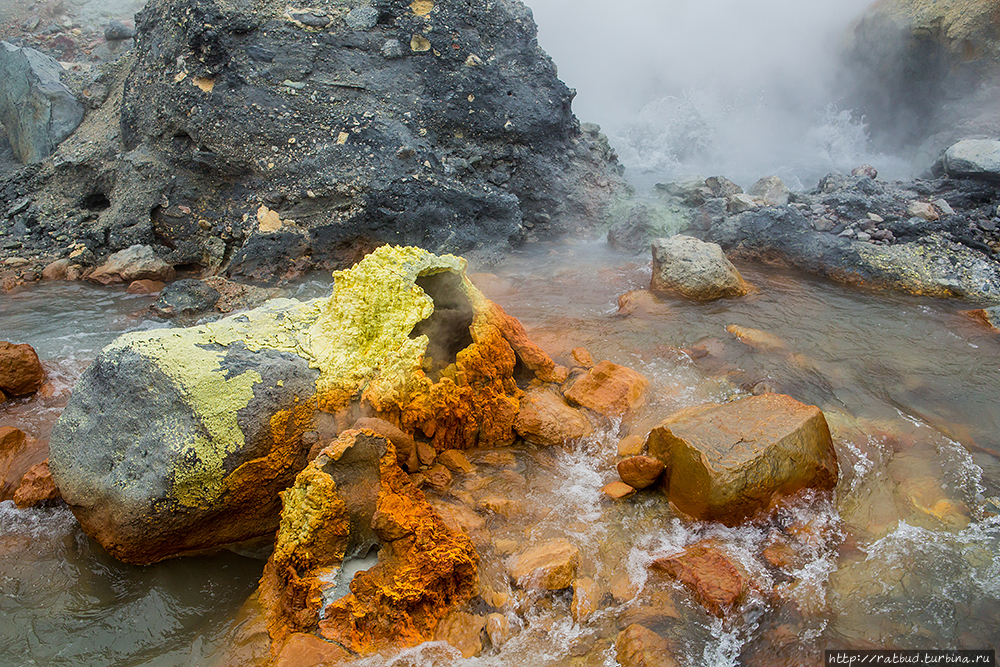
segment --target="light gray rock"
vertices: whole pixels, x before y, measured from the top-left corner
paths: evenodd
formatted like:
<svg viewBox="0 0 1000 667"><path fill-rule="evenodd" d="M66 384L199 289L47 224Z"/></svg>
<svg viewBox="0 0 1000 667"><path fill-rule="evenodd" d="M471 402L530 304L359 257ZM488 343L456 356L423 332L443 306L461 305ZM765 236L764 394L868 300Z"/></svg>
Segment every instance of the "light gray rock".
<svg viewBox="0 0 1000 667"><path fill-rule="evenodd" d="M88 280L106 285L121 282L127 283L137 280L145 279L167 281L174 280L175 272L172 266L156 255L150 246L134 245L126 249L113 254L99 267L87 277Z"/></svg>
<svg viewBox="0 0 1000 667"><path fill-rule="evenodd" d="M988 180L1000 180L1000 141L990 140L962 140L953 145L945 152L944 161L944 167L946 174L950 177L959 177L976 178Z"/></svg>
<svg viewBox="0 0 1000 667"><path fill-rule="evenodd" d="M749 291L749 287L738 271L726 257L719 245L702 241L692 237L680 235L669 238L657 239L652 242L653 264L651 290L658 293L682 296L691 299L703 301L721 298L742 296Z"/></svg>
<svg viewBox="0 0 1000 667"><path fill-rule="evenodd" d="M747 193L752 197L762 200L765 206L782 206L788 204L790 192L781 179L775 176L769 176L761 179L750 188Z"/></svg>
<svg viewBox="0 0 1000 667"><path fill-rule="evenodd" d="M61 67L57 61L33 49L15 46L5 41L0 41L0 119L5 127L15 157L23 163L37 162L51 154L56 147L74 131L83 119L84 109L60 79Z"/></svg>
<svg viewBox="0 0 1000 667"><path fill-rule="evenodd" d="M370 30L376 26L378 17L378 10L370 6L359 6L350 11L345 18L346 23L348 27L353 30Z"/></svg>

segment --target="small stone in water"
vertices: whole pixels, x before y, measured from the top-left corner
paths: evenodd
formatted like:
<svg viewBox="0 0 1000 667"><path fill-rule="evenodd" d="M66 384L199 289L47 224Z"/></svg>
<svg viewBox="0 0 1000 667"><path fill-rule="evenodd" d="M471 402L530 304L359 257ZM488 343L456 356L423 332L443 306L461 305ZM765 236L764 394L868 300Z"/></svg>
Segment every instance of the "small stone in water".
<svg viewBox="0 0 1000 667"><path fill-rule="evenodd" d="M613 500L622 500L636 494L636 489L625 483L620 481L614 481L602 488L602 493L606 496Z"/></svg>

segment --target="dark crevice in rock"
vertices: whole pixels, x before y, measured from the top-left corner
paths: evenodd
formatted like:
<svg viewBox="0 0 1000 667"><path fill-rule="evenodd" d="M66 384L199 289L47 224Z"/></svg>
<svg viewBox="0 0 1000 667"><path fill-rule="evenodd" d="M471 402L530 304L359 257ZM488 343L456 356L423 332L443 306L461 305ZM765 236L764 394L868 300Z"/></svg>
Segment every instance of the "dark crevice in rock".
<svg viewBox="0 0 1000 667"><path fill-rule="evenodd" d="M449 271L430 275L418 277L415 281L434 302L434 311L430 317L416 324L410 334L411 339L426 334L429 340L425 360L428 367L435 374L456 361L457 353L473 344L470 328L473 322L474 312L472 305L460 289L462 277Z"/></svg>

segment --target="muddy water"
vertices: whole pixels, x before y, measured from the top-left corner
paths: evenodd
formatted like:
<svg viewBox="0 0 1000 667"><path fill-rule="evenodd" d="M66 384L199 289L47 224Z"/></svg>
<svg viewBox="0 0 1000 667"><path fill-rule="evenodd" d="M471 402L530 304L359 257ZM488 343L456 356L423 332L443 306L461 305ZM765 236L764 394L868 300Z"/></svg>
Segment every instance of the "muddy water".
<svg viewBox="0 0 1000 667"><path fill-rule="evenodd" d="M743 267L758 292L744 299L706 304L635 299L631 315L618 312L618 296L649 284L649 266L608 254L602 246L579 245L515 258L479 281L487 294L524 322L534 340L564 362L574 346L641 371L653 382L647 402L623 424L603 423L589 439L566 449L517 446L497 452L469 452L478 471L457 478L448 494L429 494L451 520L464 525L481 551L482 600L477 610L506 614L513 631L506 643L466 662L444 644L429 643L398 656L359 660L358 665L615 665L614 638L629 623L640 622L670 641L681 665L820 664L823 648L996 648L1000 640L1000 513L1000 405L996 400L1000 369L1000 339L959 313L962 304L848 289L787 272ZM117 564L81 533L67 510L21 511L0 504L0 665L188 665L237 663L223 647L247 639L240 605L255 585L262 563L230 554L137 568ZM768 387L822 407L831 425L843 473L833 499L802 497L781 508L768 522L737 528L683 521L655 494L616 504L602 500L599 489L614 478L618 440L627 434L640 434L676 408L745 395ZM77 285L43 285L39 290L1 297L0 337L35 344L54 379L50 397L0 408L0 423L16 425L44 438L79 372L118 331L160 325L135 314L149 301ZM706 613L681 589L648 573L647 563L708 538L757 582L738 612L724 622ZM573 620L570 595L535 596L510 588L503 562L522 545L555 537L568 539L581 548L581 574L596 581L598 609L581 623ZM792 555L774 565L763 553L774 544L786 545ZM326 286L320 280L298 288L302 297L321 293ZM253 655L252 640L240 655Z"/></svg>

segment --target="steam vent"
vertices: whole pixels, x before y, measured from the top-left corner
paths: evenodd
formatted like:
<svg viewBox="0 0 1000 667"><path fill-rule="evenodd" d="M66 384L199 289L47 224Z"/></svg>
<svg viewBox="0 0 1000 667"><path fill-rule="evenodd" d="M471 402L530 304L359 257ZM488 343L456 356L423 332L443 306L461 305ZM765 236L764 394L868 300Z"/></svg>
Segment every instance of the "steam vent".
<svg viewBox="0 0 1000 667"><path fill-rule="evenodd" d="M553 380L560 369L526 337L520 324L483 296L466 277L466 261L453 256L436 256L421 249L384 246L350 270L336 273L332 296L305 302L278 298L257 309L201 326L128 333L108 346L84 374L53 431L50 446L52 475L85 531L123 562L142 564L273 535L280 510L279 492L291 485L314 445L331 440L361 415L376 415L409 433L422 432L437 451L509 444L516 438L513 428L522 392L512 378L517 361L538 379Z"/></svg>

